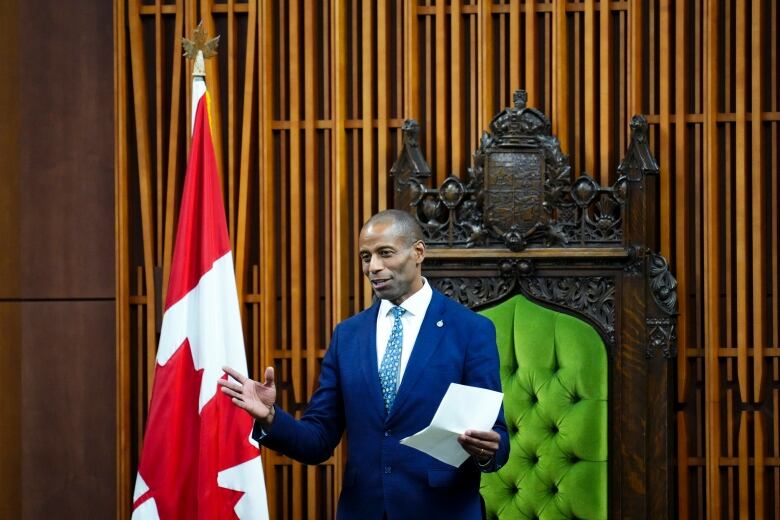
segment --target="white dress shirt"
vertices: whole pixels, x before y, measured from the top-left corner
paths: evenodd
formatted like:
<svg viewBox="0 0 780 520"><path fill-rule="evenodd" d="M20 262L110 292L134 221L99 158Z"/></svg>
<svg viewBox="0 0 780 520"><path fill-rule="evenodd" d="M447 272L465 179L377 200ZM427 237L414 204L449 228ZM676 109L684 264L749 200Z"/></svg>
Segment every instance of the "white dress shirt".
<svg viewBox="0 0 780 520"><path fill-rule="evenodd" d="M426 279L423 278L423 287L399 305L407 311L400 317L403 328L403 339L398 381L400 386L404 373L428 307L432 298L432 290ZM386 350L388 341L392 330L394 320L391 310L395 305L387 300L381 300L377 318L376 332L377 366L379 370Z"/></svg>

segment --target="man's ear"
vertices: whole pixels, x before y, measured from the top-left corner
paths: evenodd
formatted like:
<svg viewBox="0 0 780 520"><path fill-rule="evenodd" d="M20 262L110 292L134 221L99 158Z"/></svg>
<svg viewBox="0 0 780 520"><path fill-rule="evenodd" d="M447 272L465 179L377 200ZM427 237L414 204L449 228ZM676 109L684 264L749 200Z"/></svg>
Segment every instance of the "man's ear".
<svg viewBox="0 0 780 520"><path fill-rule="evenodd" d="M418 265L422 263L424 259L425 255L425 245L422 240L418 240L413 246L415 252L417 257L417 263Z"/></svg>

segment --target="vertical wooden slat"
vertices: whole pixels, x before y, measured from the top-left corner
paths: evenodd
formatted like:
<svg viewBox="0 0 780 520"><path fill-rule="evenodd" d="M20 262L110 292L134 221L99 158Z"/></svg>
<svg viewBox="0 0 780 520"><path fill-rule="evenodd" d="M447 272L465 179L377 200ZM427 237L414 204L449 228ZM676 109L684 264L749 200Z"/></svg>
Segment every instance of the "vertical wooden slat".
<svg viewBox="0 0 780 520"><path fill-rule="evenodd" d="M349 271L350 265L349 236L349 199L347 157L347 140L345 125L346 115L347 59L346 36L347 32L346 11L346 0L332 0L332 37L331 44L333 49L332 100L333 138L331 200L333 227L331 231L332 252L331 256L332 274L332 293L331 297L333 314L330 318L332 323L338 323L349 315ZM334 477L334 493L341 489L343 471L336 471ZM343 465L343 452L340 448L335 454L335 463L340 469Z"/></svg>
<svg viewBox="0 0 780 520"><path fill-rule="evenodd" d="M236 180L236 148L235 143L237 139L236 130L237 111L236 100L238 92L237 85L237 34L235 19L235 0L227 0L227 35L222 36L228 44L223 47L222 59L227 62L227 88L228 92L227 99L227 164L226 181L223 185L223 189L227 191L227 221L232 250L235 251L236 245L236 192L235 188Z"/></svg>
<svg viewBox="0 0 780 520"><path fill-rule="evenodd" d="M612 48L611 37L612 33L611 12L607 1L601 0L599 7L599 57L600 61L599 70L599 111L600 115L599 144L600 171L598 177L602 185L609 185L610 177L613 166L610 162L610 156L614 146L612 139L612 124L614 103L612 97L612 81L613 77L611 60L612 56Z"/></svg>
<svg viewBox="0 0 780 520"><path fill-rule="evenodd" d="M584 119L585 133L583 137L584 143L584 169L591 175L596 176L597 141L596 124L596 98L597 84L596 80L598 76L595 59L597 53L596 46L595 23L595 0L586 0L584 19L584 46L583 50L584 56Z"/></svg>
<svg viewBox="0 0 780 520"><path fill-rule="evenodd" d="M387 19L388 9L387 0L377 0L376 4L377 10L377 24L376 28L377 38L376 68L377 72L375 86L377 105L377 192L378 196L377 211L387 209L388 193L388 174L390 167L388 152L388 136L389 132L388 123L388 106L390 95L388 80L388 45L387 24L382 22Z"/></svg>
<svg viewBox="0 0 780 520"><path fill-rule="evenodd" d="M677 278L679 299L677 376L677 403L684 403L687 395L689 358L688 354L689 342L688 327L689 319L688 296L689 290L688 285L689 211L682 209L690 206L688 193L690 172L688 166L688 143L686 121L688 92L687 69L687 53L681 52L686 46L686 33L688 28L686 14L686 6L684 2L675 2L674 48L675 66L673 87L675 103L675 144L674 180L675 190L675 254L675 274ZM677 429L678 439L677 446L678 512L681 518L687 517L689 509L689 472L688 429L691 423L686 419L687 413L682 413L678 415ZM662 175L671 176L671 172L662 172Z"/></svg>
<svg viewBox="0 0 780 520"><path fill-rule="evenodd" d="M160 0L155 0L154 11L154 76L155 82L154 87L155 109L155 173L154 178L156 187L154 196L155 202L155 266L163 265L163 221L164 209L163 205L164 156L163 143L164 139L163 122L163 97L165 70L166 65L163 54L162 6Z"/></svg>
<svg viewBox="0 0 780 520"><path fill-rule="evenodd" d="M374 210L373 199L376 187L374 165L373 116L374 118L372 87L374 83L374 65L372 51L374 47L374 27L372 22L373 0L363 0L361 6L362 21L361 26L362 33L361 38L363 49L361 56L362 60L362 79L361 83L362 107L362 178L361 208L359 222L363 222L371 216ZM372 297L368 282L365 277L362 281L362 304L364 308L370 306Z"/></svg>
<svg viewBox="0 0 780 520"><path fill-rule="evenodd" d="M747 93L746 54L746 10L738 7L734 13L736 26L735 31L735 95L736 103L735 156L736 258L748 258L747 213L747 132L746 97ZM736 273L736 302L727 301L727 305L736 305L737 325L737 373L739 392L739 401L744 402L750 401L748 382L748 344L749 338L748 311L748 262L739 261L735 263ZM749 501L748 453L747 434L747 413L743 411L740 415L739 457L739 514L744 518L748 515Z"/></svg>
<svg viewBox="0 0 780 520"><path fill-rule="evenodd" d="M299 86L303 78L300 70L301 50L298 44L301 40L299 3L294 1L289 3L288 29L289 33L289 119L290 123L289 142L289 180L288 205L290 229L289 246L287 253L290 277L290 332L291 368L289 375L295 398L299 400L306 397L302 368L305 336L304 327L304 309L305 303L303 282L304 270L301 253L305 247L303 236L304 216L300 210L300 206L303 200L301 153L301 103ZM304 479L303 468L297 464L292 467L294 489L301 489ZM302 500L304 496L298 496L293 502L292 514L297 518L304 514Z"/></svg>
<svg viewBox="0 0 780 520"><path fill-rule="evenodd" d="M765 255L766 246L764 237L765 227L765 187L763 167L762 132L762 4L762 0L753 0L751 16L751 161L751 211L750 215L752 246L751 256L752 298L753 402L758 404L763 401L765 330L766 308L766 278ZM757 518L765 518L765 485L764 434L762 412L756 411L754 415L754 492L755 514Z"/></svg>
<svg viewBox="0 0 780 520"><path fill-rule="evenodd" d="M347 32L346 5L347 0L333 0L333 41L335 70L333 76L333 106L334 134L332 204L335 214L333 218L333 263L334 277L332 298L334 313L332 320L336 323L347 317L349 312L349 242L350 224L349 218L348 157L347 138L345 125L347 106L347 47L346 36ZM407 103L411 97L406 96Z"/></svg>
<svg viewBox="0 0 780 520"><path fill-rule="evenodd" d="M246 53L244 67L243 104L243 112L241 118L241 130L237 211L237 216L234 251L235 249L236 281L242 322L246 329L246 294L249 289L246 285L248 236L248 210L250 193L249 189L250 184L249 180L252 169L250 161L253 136L255 84L255 64L257 21L257 14L256 3L250 1L248 5L246 47Z"/></svg>
<svg viewBox="0 0 780 520"><path fill-rule="evenodd" d="M540 92L536 92L539 88L538 70L539 66L537 60L538 49L536 39L537 39L536 22L536 6L537 0L527 0L525 6L525 53L524 51L526 83L525 88L528 94L528 105L532 107L537 107L539 103Z"/></svg>
<svg viewBox="0 0 780 520"><path fill-rule="evenodd" d="M583 88L582 68L583 56L581 43L582 23L582 12L576 11L571 15L573 28L571 36L572 45L571 54L571 72L566 82L571 84L572 98L567 115L561 114L561 117L565 117L569 122L571 133L570 147L567 151L570 157L572 171L578 174L583 171L584 160L582 143L583 139L583 134L582 130L583 124L582 96Z"/></svg>
<svg viewBox="0 0 780 520"><path fill-rule="evenodd" d="M419 78L419 61L415 58L419 55L418 46L419 42L418 27L417 0L405 0L405 11L406 15L405 20L406 29L405 50L404 54L409 57L406 63L406 81L404 82L405 94L404 98L405 102L404 112L406 118L418 119L420 113L419 109L420 105L418 92Z"/></svg>
<svg viewBox="0 0 780 520"><path fill-rule="evenodd" d="M618 95L619 99L618 106L618 121L627 121L628 106L629 102L628 99L631 95L631 85L627 82L628 68L628 54L626 46L620 45L618 51L619 56L618 89ZM620 41L627 41L627 32L627 17L625 12L620 12L618 19L618 37ZM617 144L618 150L626 150L626 130L621 126L618 131L617 140Z"/></svg>
<svg viewBox="0 0 780 520"><path fill-rule="evenodd" d="M115 104L114 109L114 147L115 220L116 260L115 282L116 344L116 514L117 520L128 520L131 503L131 464L130 455L132 447L131 414L131 385L130 304L130 272L128 200L128 134L127 130L128 108L128 85L125 66L127 57L125 25L126 21L125 1L114 3L113 21L115 58L114 63Z"/></svg>
<svg viewBox="0 0 780 520"><path fill-rule="evenodd" d="M175 27L173 47L171 85L171 98L168 145L167 180L165 194L165 223L163 243L163 271L160 301L166 302L167 288L170 272L173 248L174 229L179 198L176 190L177 180L181 174L179 170L179 132L181 116L180 112L181 100L182 63L181 38L183 31L183 17L182 0L177 0L174 25ZM186 134L189 141L189 125Z"/></svg>
<svg viewBox="0 0 780 520"><path fill-rule="evenodd" d="M671 218L671 177L667 172L673 172L671 158L671 100L673 99L671 65L671 40L672 36L670 16L671 6L670 0L661 0L659 18L659 75L658 79L659 87L660 130L659 149L660 161L659 168L664 174L660 175L660 230L669 229ZM667 256L671 253L671 233L661 232L661 253Z"/></svg>
<svg viewBox="0 0 780 520"><path fill-rule="evenodd" d="M131 62L133 87L133 98L136 132L136 141L138 168L141 222L143 247L145 294L147 298L146 353L146 368L147 400L151 395L155 362L156 345L155 330L156 318L154 272L154 248L151 182L152 170L150 152L150 144L146 82L146 66L143 51L143 32L140 16L140 0L130 0L128 13L131 47Z"/></svg>
<svg viewBox="0 0 780 520"><path fill-rule="evenodd" d="M447 109L448 104L447 93L447 55L446 48L448 37L446 30L446 6L447 0L436 0L435 25L435 104L436 136L429 136L436 141L435 181L438 186L447 176L448 170L447 166L448 162L447 145L450 127L447 123Z"/></svg>
<svg viewBox="0 0 780 520"><path fill-rule="evenodd" d="M711 498L707 503L707 520L721 519L720 466L720 377L718 350L720 343L719 325L720 321L720 260L719 227L715 225L705 226L704 288L705 294L705 357L706 415L707 427L705 431L706 457L707 496ZM708 176L705 180L705 222L715 223L720 221L720 200L717 173L719 171L717 129L718 57L717 53L718 33L718 9L717 0L706 0L704 18L705 22L704 41L705 54L704 73L704 119L705 123L704 148L705 170Z"/></svg>
<svg viewBox="0 0 780 520"><path fill-rule="evenodd" d="M221 105L220 101L221 97L221 88L219 68L217 59L205 59L206 78L206 82L209 95L213 102L210 107L210 113L212 120L213 128L220 129L213 132L212 138L219 176L223 192L229 187L225 179L224 164L224 151L222 130L222 113L224 109ZM214 0L201 0L200 7L200 16L207 34L211 36L216 34L216 28L212 12L213 10Z"/></svg>
<svg viewBox="0 0 780 520"><path fill-rule="evenodd" d="M473 123L480 120L480 114L479 93L478 89L479 81L479 57L478 32L479 16L471 14L469 18L469 63L478 65L470 67L469 76L469 121ZM477 145L480 130L476 128L476 124L472 124L472 127L468 133L468 145L470 150L474 150Z"/></svg>
<svg viewBox="0 0 780 520"><path fill-rule="evenodd" d="M520 86L520 76L521 60L520 56L521 44L520 32L521 8L519 0L510 0L509 11L509 61L508 65L509 71L509 94L522 87Z"/></svg>
<svg viewBox="0 0 780 520"><path fill-rule="evenodd" d="M451 123L451 168L454 175L462 174L465 167L463 159L464 155L463 122L463 101L462 96L464 81L462 66L463 61L462 36L462 0L452 0L451 5L450 30L450 87L451 95L450 99Z"/></svg>
<svg viewBox="0 0 780 520"><path fill-rule="evenodd" d="M318 166L318 147L315 121L317 116L316 101L319 97L318 87L320 83L317 78L315 63L317 37L314 13L316 9L314 0L305 0L303 21L304 37L304 75L302 79L307 86L304 104L305 149L304 188L305 197L303 201L305 217L305 245L301 251L306 250L305 259L305 298L300 304L306 323L305 340L306 389L303 395L308 402L315 388L318 353L321 342L319 336L319 312L307 312L308 306L313 302L320 303L321 274L319 270L321 251L319 247L319 230L320 208L318 191L320 170ZM319 469L313 466L306 466L307 487L306 518L313 518L317 516L317 509L320 486L317 485Z"/></svg>
<svg viewBox="0 0 780 520"><path fill-rule="evenodd" d="M275 236L278 229L275 208L275 198L273 132L273 80L274 24L272 7L269 2L262 2L260 9L258 30L262 43L260 47L259 86L260 96L259 103L260 163L259 196L260 223L259 236L261 253L260 257L261 319L261 369L255 376L261 379L263 371L262 367L274 365L273 350L277 343L277 325L278 321L276 279L276 259ZM277 482L273 477L275 473L269 457L262 458L264 465L264 474L270 476L266 480L266 488L269 499L269 513L271 517L278 517L279 513L276 508Z"/></svg>
<svg viewBox="0 0 780 520"><path fill-rule="evenodd" d="M479 129L486 129L495 112L494 106L495 104L494 95L494 61L493 56L494 52L493 37L492 3L487 1L480 2L480 40L481 46L479 58L480 65L479 70L481 74L481 94L479 98L481 103L481 109L479 121Z"/></svg>
<svg viewBox="0 0 780 520"><path fill-rule="evenodd" d="M627 68L628 74L629 88L628 111L630 115L639 114L643 113L643 94L644 68L642 65L642 53L644 46L642 15L643 4L643 0L631 0L629 11L629 26L628 35L630 39L630 47Z"/></svg>
<svg viewBox="0 0 780 520"><path fill-rule="evenodd" d="M555 0L554 22L553 67L554 72L553 89L554 101L552 119L553 133L557 135L563 153L569 153L570 149L569 136L569 119L570 115L568 97L569 69L567 17L566 10L566 0Z"/></svg>
<svg viewBox="0 0 780 520"><path fill-rule="evenodd" d="M507 47L507 17L505 13L499 13L496 17L498 27L494 26L494 31L497 35L497 40L498 47L496 59L495 73L498 79L498 95L496 102L500 107L504 107L509 104L508 91L509 93L506 49Z"/></svg>

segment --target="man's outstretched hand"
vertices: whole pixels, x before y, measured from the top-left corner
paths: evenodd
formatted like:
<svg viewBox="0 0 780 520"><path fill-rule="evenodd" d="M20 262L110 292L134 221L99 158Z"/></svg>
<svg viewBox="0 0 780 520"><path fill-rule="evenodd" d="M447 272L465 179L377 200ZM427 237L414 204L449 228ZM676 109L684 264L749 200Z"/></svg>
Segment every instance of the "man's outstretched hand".
<svg viewBox="0 0 780 520"><path fill-rule="evenodd" d="M273 406L276 400L276 390L274 380L274 370L271 366L265 369L265 380L262 384L242 375L226 365L223 370L234 379L219 379L217 384L221 386L221 391L231 397L234 404L245 410L265 427L270 427L274 416Z"/></svg>

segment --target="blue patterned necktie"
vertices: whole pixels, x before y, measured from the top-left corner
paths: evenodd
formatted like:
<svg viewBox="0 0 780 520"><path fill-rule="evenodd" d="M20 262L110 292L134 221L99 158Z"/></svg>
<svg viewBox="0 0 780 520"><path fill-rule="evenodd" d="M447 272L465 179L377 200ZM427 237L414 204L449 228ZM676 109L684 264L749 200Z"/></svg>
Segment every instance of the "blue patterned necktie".
<svg viewBox="0 0 780 520"><path fill-rule="evenodd" d="M379 373L386 413L389 413L395 398L400 365L403 340L403 328L401 320L401 316L407 311L403 308L396 306L391 309L394 319L393 325L389 340L380 366Z"/></svg>

